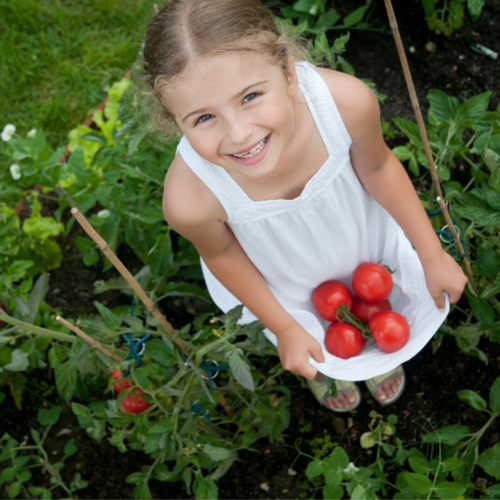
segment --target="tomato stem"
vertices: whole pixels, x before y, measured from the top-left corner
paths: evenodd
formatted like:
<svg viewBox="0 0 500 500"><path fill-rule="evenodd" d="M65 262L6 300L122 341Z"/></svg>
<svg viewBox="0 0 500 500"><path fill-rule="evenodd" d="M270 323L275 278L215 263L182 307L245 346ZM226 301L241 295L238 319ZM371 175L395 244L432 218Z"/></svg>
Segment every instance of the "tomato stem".
<svg viewBox="0 0 500 500"><path fill-rule="evenodd" d="M355 316L350 312L350 307L344 304L341 304L340 308L337 310L336 317L339 322L344 322L349 324L361 331L363 338L367 339L372 338L372 334L368 326L361 321Z"/></svg>

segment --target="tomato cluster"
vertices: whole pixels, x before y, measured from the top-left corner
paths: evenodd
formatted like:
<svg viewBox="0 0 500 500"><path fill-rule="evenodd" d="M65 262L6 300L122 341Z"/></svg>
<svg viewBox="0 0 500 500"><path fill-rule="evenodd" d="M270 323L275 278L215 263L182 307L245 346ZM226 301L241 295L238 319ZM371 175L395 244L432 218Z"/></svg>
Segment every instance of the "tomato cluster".
<svg viewBox="0 0 500 500"><path fill-rule="evenodd" d="M352 280L352 287L355 294L354 298L348 287L341 282L332 280L323 283L314 290L312 297L313 305L322 318L332 322L325 333L325 344L328 351L332 354L343 359L348 359L359 354L363 351L368 337L371 336L381 350L388 353L397 351L405 345L409 337L409 325L403 316L393 311L388 298L392 290L393 284L391 273L382 265L375 263L363 263L355 270Z"/></svg>
<svg viewBox="0 0 500 500"><path fill-rule="evenodd" d="M115 380L114 387L118 397L121 391L125 390L129 391L122 402L121 407L124 412L138 414L148 409L152 405L141 397L141 394L146 394L143 390L135 386L134 382L131 383L124 378L122 372L114 369L110 377Z"/></svg>

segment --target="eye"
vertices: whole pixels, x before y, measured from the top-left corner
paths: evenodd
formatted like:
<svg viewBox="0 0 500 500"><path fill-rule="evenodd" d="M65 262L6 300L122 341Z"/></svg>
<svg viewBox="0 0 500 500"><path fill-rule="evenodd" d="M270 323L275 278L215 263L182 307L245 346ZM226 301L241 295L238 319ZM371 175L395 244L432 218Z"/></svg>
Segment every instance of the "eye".
<svg viewBox="0 0 500 500"><path fill-rule="evenodd" d="M244 102L247 102L254 99L261 94L257 92L253 93L251 93L246 96L245 95Z"/></svg>
<svg viewBox="0 0 500 500"><path fill-rule="evenodd" d="M209 120L213 115L207 114L200 117L196 120L195 125L201 122L204 122Z"/></svg>

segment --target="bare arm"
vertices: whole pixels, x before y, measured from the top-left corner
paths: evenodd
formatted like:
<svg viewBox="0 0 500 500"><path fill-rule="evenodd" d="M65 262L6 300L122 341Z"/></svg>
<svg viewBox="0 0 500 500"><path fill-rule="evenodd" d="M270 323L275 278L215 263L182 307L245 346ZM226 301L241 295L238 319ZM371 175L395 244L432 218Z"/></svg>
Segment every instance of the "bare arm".
<svg viewBox="0 0 500 500"><path fill-rule="evenodd" d="M226 215L222 207L213 194L187 166L182 158L178 155L170 168L165 182L164 213L169 224L178 232L193 243L207 266L217 279L261 321L263 325L278 337L278 349L283 366L312 380L317 372L307 360L312 355L319 363L324 361L323 352L318 342L301 327L276 299L262 276L246 254L225 222Z"/></svg>
<svg viewBox="0 0 500 500"><path fill-rule="evenodd" d="M428 288L439 309L444 309L443 292L447 292L452 303L459 299L467 280L461 268L450 255L444 252L417 194L404 168L389 148L385 144L381 130L379 105L373 92L362 82L347 75L333 74L327 71L324 77L331 90L352 140L350 155L353 166L362 184L375 200L385 208L402 228L412 243L424 268Z"/></svg>

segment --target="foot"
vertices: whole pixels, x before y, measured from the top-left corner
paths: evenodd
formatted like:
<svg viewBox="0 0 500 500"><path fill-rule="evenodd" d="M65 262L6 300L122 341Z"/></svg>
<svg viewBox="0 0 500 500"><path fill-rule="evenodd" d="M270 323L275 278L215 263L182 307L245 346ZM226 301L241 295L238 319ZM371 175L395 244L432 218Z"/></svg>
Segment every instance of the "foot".
<svg viewBox="0 0 500 500"><path fill-rule="evenodd" d="M353 405L357 402L357 396L356 392L352 391L338 391L337 398L328 398L324 400L322 404L332 410L337 409L344 409L349 407ZM316 380L321 382L325 380L324 376L318 373Z"/></svg>
<svg viewBox="0 0 500 500"><path fill-rule="evenodd" d="M401 375L395 375L395 376L381 382L379 387L375 394L375 398L378 402L382 403L391 398L395 395L398 389L402 382L402 378Z"/></svg>

